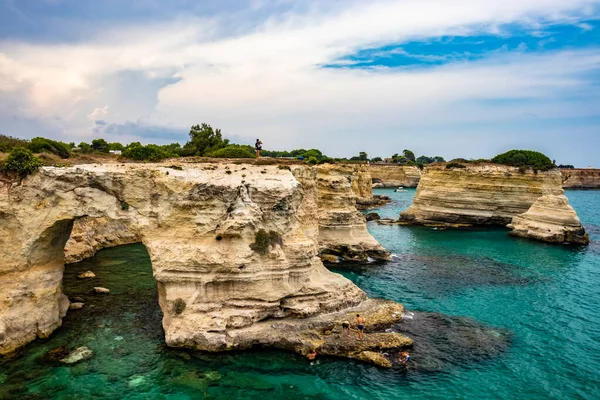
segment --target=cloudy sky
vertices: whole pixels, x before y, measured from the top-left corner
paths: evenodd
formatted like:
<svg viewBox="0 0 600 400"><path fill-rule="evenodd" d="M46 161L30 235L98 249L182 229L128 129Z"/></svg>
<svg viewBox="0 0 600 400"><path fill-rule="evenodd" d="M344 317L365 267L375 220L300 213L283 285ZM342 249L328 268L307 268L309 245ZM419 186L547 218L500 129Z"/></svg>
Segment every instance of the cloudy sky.
<svg viewBox="0 0 600 400"><path fill-rule="evenodd" d="M473 158L488 157L516 147L543 151L560 163L600 167L600 0L376 0L372 1L250 0L0 0L0 133L21 137L43 136L78 142L102 136L110 141L156 143L185 142L190 125L206 121L237 142L251 143L259 136L268 149L319 148L331 156L351 156L365 150L370 156L387 156L409 148L418 154Z"/></svg>

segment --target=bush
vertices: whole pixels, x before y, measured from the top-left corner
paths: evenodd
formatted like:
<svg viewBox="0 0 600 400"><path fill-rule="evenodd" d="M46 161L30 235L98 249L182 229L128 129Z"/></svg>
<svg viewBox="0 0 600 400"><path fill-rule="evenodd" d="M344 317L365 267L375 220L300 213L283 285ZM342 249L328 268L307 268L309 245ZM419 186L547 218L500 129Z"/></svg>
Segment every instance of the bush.
<svg viewBox="0 0 600 400"><path fill-rule="evenodd" d="M28 142L24 140L0 134L0 152L9 152L13 150L14 148L19 147L26 147L28 146Z"/></svg>
<svg viewBox="0 0 600 400"><path fill-rule="evenodd" d="M309 160L306 160L306 164L307 163L311 165L316 165L319 161L316 157L312 156L307 159Z"/></svg>
<svg viewBox="0 0 600 400"><path fill-rule="evenodd" d="M127 158L138 161L160 161L171 156L171 155L167 153L159 146L151 144L144 146L138 143L134 143L126 148L121 155L122 157Z"/></svg>
<svg viewBox="0 0 600 400"><path fill-rule="evenodd" d="M29 142L28 148L34 153L40 153L46 151L50 153L54 154L64 159L70 157L70 149L68 145L64 143L40 137L35 137Z"/></svg>
<svg viewBox="0 0 600 400"><path fill-rule="evenodd" d="M451 162L446 165L446 169L454 169L459 168L457 169L462 169L466 168L466 166L462 164L454 162Z"/></svg>
<svg viewBox="0 0 600 400"><path fill-rule="evenodd" d="M180 298L177 298L173 303L173 311L175 315L180 315L185 310L186 306L186 304L184 300Z"/></svg>
<svg viewBox="0 0 600 400"><path fill-rule="evenodd" d="M538 170L545 171L556 167L550 158L539 152L527 150L512 150L505 153L498 155L492 159L492 163L520 167L530 167L537 171Z"/></svg>
<svg viewBox="0 0 600 400"><path fill-rule="evenodd" d="M210 157L223 158L254 158L255 156L251 151L249 146L230 145L224 148L214 151L208 155Z"/></svg>
<svg viewBox="0 0 600 400"><path fill-rule="evenodd" d="M17 147L12 150L9 155L2 168L5 173L18 175L21 179L37 171L44 163L29 150L21 147Z"/></svg>

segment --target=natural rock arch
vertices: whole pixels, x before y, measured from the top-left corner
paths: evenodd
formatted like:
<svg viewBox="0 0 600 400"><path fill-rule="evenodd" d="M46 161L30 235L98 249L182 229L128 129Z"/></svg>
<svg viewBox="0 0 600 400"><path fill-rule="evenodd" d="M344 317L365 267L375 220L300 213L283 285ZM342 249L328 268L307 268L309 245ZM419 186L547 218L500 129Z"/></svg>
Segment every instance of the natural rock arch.
<svg viewBox="0 0 600 400"><path fill-rule="evenodd" d="M301 333L309 326L323 326L332 323L323 319L315 320L292 333L273 328L273 321L281 321L287 317L305 318L354 306L377 313L381 308L401 310L401 306L366 301L366 295L348 280L325 269L318 257L318 234L316 173L314 169L299 167L293 173L274 167L201 165L179 170L167 166L129 165L91 165L74 168L45 168L16 187L0 187L0 257L3 261L0 267L0 354L9 352L39 337L46 337L60 325L68 304L61 290L64 246L74 220L85 216L109 218L121 222L138 235L148 251L159 290L159 302L164 315L163 324L167 344L215 351L263 345L272 345L299 350L324 343L318 334L309 339ZM251 248L260 230L272 233L279 240L269 243L265 252L258 253ZM399 311L376 317L379 327L401 318Z"/></svg>

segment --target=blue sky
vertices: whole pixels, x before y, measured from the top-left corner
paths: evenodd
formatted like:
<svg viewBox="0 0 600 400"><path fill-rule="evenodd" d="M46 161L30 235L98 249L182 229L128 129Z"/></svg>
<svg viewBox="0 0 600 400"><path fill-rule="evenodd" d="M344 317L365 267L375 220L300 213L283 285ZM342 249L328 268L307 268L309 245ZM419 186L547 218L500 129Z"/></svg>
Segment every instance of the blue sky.
<svg viewBox="0 0 600 400"><path fill-rule="evenodd" d="M559 163L600 166L600 0L505 0L499 3L479 0L379 0L375 1L251 0L162 1L158 0L0 0L0 133L23 137L46 136L68 141L87 141L100 136L110 140L167 143L175 141L185 142L190 125L204 121L222 129L233 141L251 143L259 136L270 149L319 148L331 156L350 156L365 150L370 156L387 156L409 148L419 154L474 158L488 157L516 147L544 151Z"/></svg>

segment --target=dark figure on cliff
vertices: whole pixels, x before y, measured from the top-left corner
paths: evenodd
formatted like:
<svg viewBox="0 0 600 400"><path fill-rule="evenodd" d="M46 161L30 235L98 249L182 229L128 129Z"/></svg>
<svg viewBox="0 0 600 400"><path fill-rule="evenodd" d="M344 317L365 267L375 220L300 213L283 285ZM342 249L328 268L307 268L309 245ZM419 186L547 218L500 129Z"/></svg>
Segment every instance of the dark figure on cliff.
<svg viewBox="0 0 600 400"><path fill-rule="evenodd" d="M347 320L342 323L342 331L343 335L345 332L345 336L348 337L350 334L350 324Z"/></svg>
<svg viewBox="0 0 600 400"><path fill-rule="evenodd" d="M255 144L256 158L260 158L260 152L262 149L262 141L259 140L261 139L257 139Z"/></svg>
<svg viewBox="0 0 600 400"><path fill-rule="evenodd" d="M363 317L358 314L357 313L356 318L358 333L358 337L357 337L359 341L363 340L365 336L364 330L365 328L365 321Z"/></svg>
<svg viewBox="0 0 600 400"><path fill-rule="evenodd" d="M317 355L317 353L315 349L312 349L307 355L307 359L312 361L316 359Z"/></svg>

